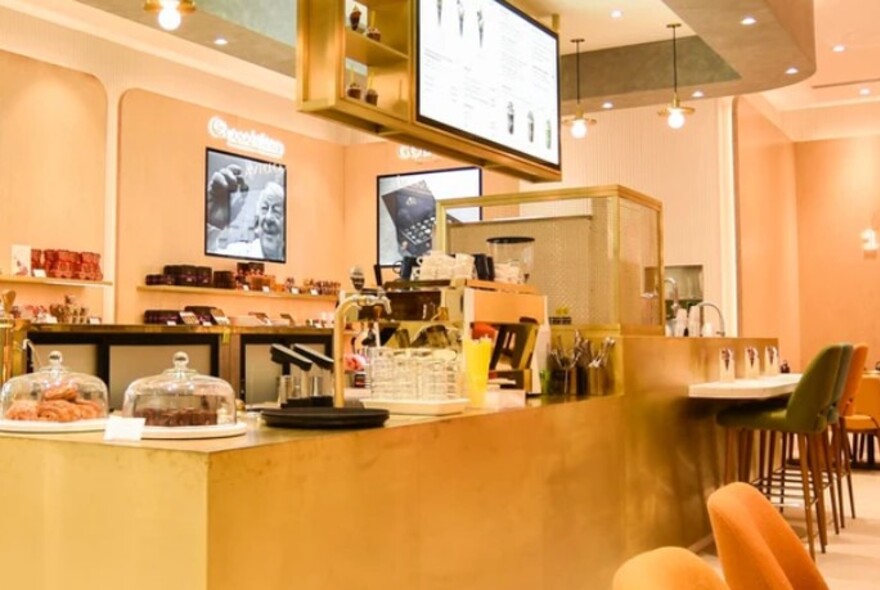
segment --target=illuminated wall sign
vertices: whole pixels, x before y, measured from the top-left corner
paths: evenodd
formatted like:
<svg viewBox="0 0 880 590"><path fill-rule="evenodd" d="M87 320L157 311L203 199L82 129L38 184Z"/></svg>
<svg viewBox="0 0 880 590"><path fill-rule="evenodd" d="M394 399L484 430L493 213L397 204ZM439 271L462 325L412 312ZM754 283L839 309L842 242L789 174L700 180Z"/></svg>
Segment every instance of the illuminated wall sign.
<svg viewBox="0 0 880 590"><path fill-rule="evenodd" d="M264 133L253 130L246 131L230 127L227 122L218 116L211 118L208 124L208 131L212 137L225 140L228 147L249 152L256 153L275 158L282 158L285 152L285 146L281 141L272 138Z"/></svg>

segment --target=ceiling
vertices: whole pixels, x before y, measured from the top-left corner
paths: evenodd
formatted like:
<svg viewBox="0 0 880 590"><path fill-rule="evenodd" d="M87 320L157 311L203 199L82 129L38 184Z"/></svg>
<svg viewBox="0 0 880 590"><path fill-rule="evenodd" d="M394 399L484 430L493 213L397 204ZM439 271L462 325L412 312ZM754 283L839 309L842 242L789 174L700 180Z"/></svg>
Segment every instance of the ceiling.
<svg viewBox="0 0 880 590"><path fill-rule="evenodd" d="M707 98L762 92L779 111L845 102L872 100L880 96L880 81L857 83L880 79L880 6L880 0L516 0L517 4L549 25L558 14L562 71L563 112L571 113L576 95L573 37L585 38L580 56L581 78L580 96L587 110L600 110L608 100L620 108L669 102L672 80L670 35L666 24L681 21L679 49L679 81L682 100L690 100L693 92L700 89ZM186 18L177 36L289 76L294 74L295 54L294 41L296 0L198 0L199 11ZM140 0L75 0L155 29L155 17L142 12ZM758 20L753 26L743 26L739 21L748 14ZM847 51L837 54L830 49L835 43L846 43ZM230 42L218 48L213 41L220 35ZM857 93L863 86L874 90L867 98ZM795 75L784 73L790 66L799 69ZM618 19L610 15L615 9L623 13Z"/></svg>
<svg viewBox="0 0 880 590"><path fill-rule="evenodd" d="M817 71L815 75L799 84L767 92L765 96L777 110L781 111L846 104L857 104L880 100L880 0L814 0L815 6ZM834 45L843 44L846 50L840 52L834 51ZM864 88L871 92L866 96L860 94Z"/></svg>

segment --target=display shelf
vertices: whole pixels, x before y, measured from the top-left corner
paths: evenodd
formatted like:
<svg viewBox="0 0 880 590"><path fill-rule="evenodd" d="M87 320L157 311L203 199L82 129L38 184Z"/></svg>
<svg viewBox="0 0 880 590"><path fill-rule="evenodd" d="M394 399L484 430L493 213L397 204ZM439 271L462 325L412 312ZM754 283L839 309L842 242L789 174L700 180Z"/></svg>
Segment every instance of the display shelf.
<svg viewBox="0 0 880 590"><path fill-rule="evenodd" d="M400 105L400 112L392 109L386 108L382 106L374 106L361 99L355 99L344 95L340 102L344 104L339 105L343 112L350 112L357 115L357 109L364 109L370 112L379 113L403 120L406 116L408 105L404 100ZM379 105L383 103L381 94L379 100Z"/></svg>
<svg viewBox="0 0 880 590"><path fill-rule="evenodd" d="M359 0L359 4L366 7L357 30L351 29L347 3L322 0L297 0L298 10L297 77L297 103L300 111L349 126L380 137L428 150L436 154L477 166L491 167L497 172L533 181L558 181L561 177L560 168L534 160L522 154L417 119L415 110L417 53L415 45L417 22L415 0ZM363 88L372 87L378 94L378 107L345 96L355 70L355 79ZM381 41L370 40L362 31L372 25L381 32ZM349 62L362 63L365 69L349 67Z"/></svg>
<svg viewBox="0 0 880 590"><path fill-rule="evenodd" d="M43 285L77 287L100 287L111 286L114 284L109 281L93 281L72 279L32 277L26 276L0 275L0 283L13 283Z"/></svg>
<svg viewBox="0 0 880 590"><path fill-rule="evenodd" d="M408 55L384 43L369 38L364 34L348 28L345 30L346 56L369 67L381 67L401 63L405 65L408 60Z"/></svg>
<svg viewBox="0 0 880 590"><path fill-rule="evenodd" d="M287 299L334 303L338 300L336 295L322 295L296 294L281 292L248 291L235 289L222 289L203 287L169 286L164 285L139 285L136 290L144 292L188 294L208 296L212 295L234 297L255 297Z"/></svg>

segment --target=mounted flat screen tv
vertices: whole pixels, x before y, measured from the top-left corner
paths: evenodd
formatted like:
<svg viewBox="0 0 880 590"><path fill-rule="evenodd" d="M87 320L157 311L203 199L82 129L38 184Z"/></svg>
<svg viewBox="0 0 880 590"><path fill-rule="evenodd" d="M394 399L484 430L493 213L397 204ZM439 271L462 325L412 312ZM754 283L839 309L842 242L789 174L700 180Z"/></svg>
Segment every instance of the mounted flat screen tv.
<svg viewBox="0 0 880 590"><path fill-rule="evenodd" d="M286 262L286 167L280 164L208 148L206 154L205 247L205 255L282 263Z"/></svg>
<svg viewBox="0 0 880 590"><path fill-rule="evenodd" d="M556 169L560 169L559 117L559 41L556 33L503 0L417 0L417 96L416 115L419 123L451 132Z"/></svg>

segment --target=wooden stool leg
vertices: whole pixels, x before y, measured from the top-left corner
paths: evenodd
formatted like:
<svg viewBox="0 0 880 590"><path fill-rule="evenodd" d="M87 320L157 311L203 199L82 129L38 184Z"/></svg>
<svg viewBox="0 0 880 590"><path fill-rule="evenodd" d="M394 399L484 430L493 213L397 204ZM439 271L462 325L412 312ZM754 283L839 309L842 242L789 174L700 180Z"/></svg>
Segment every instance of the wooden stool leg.
<svg viewBox="0 0 880 590"><path fill-rule="evenodd" d="M807 452L808 440L806 435L801 434L797 435L799 451L799 459L805 506L805 516L810 557L815 561L815 548L812 516L812 512L810 507L811 501L807 462ZM783 468L787 457L784 448L782 457L783 461ZM783 446L785 446L785 436L783 433Z"/></svg>
<svg viewBox="0 0 880 590"><path fill-rule="evenodd" d="M833 459L833 465L837 487L838 516L841 528L845 528L844 501L843 490L844 468L844 454L840 437L840 427L841 421L840 419L830 427L831 443L831 455Z"/></svg>
<svg viewBox="0 0 880 590"><path fill-rule="evenodd" d="M872 469L875 465L875 434L866 434L867 441L868 459L868 464Z"/></svg>
<svg viewBox="0 0 880 590"><path fill-rule="evenodd" d="M734 480L735 453L738 439L738 434L737 429L732 428L728 428L726 435L725 463L724 480L725 484L733 482Z"/></svg>
<svg viewBox="0 0 880 590"><path fill-rule="evenodd" d="M790 448L794 443L793 437L792 437L787 433L780 433L781 441L781 469L780 492L780 513L784 513L784 506L786 486L785 475L785 470L788 459L788 453L790 452Z"/></svg>
<svg viewBox="0 0 880 590"><path fill-rule="evenodd" d="M839 425L841 434L841 439L844 456L843 458L845 465L851 511L851 516L854 520L856 518L854 502L854 498L852 482L852 451L850 446L849 435L846 429L845 423L842 418Z"/></svg>
<svg viewBox="0 0 880 590"><path fill-rule="evenodd" d="M742 430L743 442L743 452L740 458L740 481L747 482L747 483L751 481L751 465L752 461L754 437L755 431L751 430Z"/></svg>
<svg viewBox="0 0 880 590"><path fill-rule="evenodd" d="M765 457L767 442L767 432L763 430L759 432L759 448L757 482L758 488L761 489L765 476Z"/></svg>
<svg viewBox="0 0 880 590"><path fill-rule="evenodd" d="M821 469L819 460L821 444L815 434L811 434L807 436L808 449L807 447L807 456L810 466L813 485L813 491L815 498L820 546L822 553L826 553L827 539L827 524L823 490L821 476Z"/></svg>
<svg viewBox="0 0 880 590"><path fill-rule="evenodd" d="M821 446L821 453L820 460L824 465L824 470L828 480L828 486L830 491L832 514L832 518L835 534L840 534L840 519L838 513L838 499L836 487L837 483L830 448L828 437L828 428L826 430L817 435Z"/></svg>
<svg viewBox="0 0 880 590"><path fill-rule="evenodd" d="M769 495L770 491L771 491L773 478L776 446L776 441L777 433L772 431L769 434L769 444L768 457L766 469L766 488L765 495Z"/></svg>

